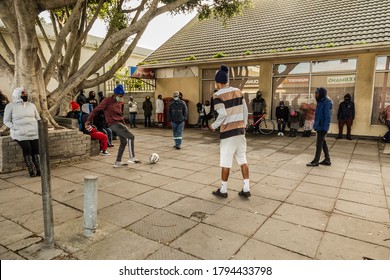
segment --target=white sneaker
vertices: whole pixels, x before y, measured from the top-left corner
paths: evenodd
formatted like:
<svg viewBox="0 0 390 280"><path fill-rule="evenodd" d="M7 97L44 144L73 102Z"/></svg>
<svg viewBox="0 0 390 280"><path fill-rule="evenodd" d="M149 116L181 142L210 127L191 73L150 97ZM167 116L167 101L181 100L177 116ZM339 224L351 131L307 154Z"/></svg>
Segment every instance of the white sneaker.
<svg viewBox="0 0 390 280"><path fill-rule="evenodd" d="M115 168L119 168L124 166L128 166L128 164L127 163L119 162L115 162L113 166Z"/></svg>
<svg viewBox="0 0 390 280"><path fill-rule="evenodd" d="M103 156L110 156L110 153L106 150L104 151L102 151L101 154Z"/></svg>
<svg viewBox="0 0 390 280"><path fill-rule="evenodd" d="M136 163L140 163L140 160L139 160L135 158L132 158L127 161L130 163L134 163L132 164Z"/></svg>
<svg viewBox="0 0 390 280"><path fill-rule="evenodd" d="M284 136L284 134L285 133L281 132L281 136Z"/></svg>

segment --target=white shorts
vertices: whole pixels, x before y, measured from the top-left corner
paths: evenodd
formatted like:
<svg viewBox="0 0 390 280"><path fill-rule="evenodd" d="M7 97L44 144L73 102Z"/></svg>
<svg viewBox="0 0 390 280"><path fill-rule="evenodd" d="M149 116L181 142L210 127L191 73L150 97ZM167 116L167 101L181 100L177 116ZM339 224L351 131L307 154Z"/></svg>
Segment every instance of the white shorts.
<svg viewBox="0 0 390 280"><path fill-rule="evenodd" d="M233 164L233 156L235 156L237 162L240 166L247 163L246 154L246 148L247 148L245 135L240 135L224 139L221 139L220 144L220 167L231 168Z"/></svg>

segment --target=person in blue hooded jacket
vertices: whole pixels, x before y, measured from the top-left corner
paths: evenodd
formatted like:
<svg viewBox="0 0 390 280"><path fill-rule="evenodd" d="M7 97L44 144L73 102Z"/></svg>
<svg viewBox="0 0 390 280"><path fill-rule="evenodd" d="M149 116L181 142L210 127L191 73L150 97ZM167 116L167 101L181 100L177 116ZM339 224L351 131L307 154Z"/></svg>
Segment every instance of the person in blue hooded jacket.
<svg viewBox="0 0 390 280"><path fill-rule="evenodd" d="M313 128L317 132L316 149L315 158L306 166L316 166L320 165L330 166L331 162L328 147L325 139L330 126L331 121L333 104L331 99L327 95L327 90L322 87L318 87L315 92L315 96L317 103L317 107L315 112L315 116ZM325 156L324 160L320 162L320 158L322 149Z"/></svg>

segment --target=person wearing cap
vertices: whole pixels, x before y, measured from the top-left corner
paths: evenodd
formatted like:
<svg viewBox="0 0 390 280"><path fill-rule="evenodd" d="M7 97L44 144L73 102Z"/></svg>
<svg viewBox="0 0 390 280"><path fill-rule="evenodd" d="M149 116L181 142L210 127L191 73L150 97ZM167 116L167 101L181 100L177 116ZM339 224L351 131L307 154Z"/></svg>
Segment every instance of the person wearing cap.
<svg viewBox="0 0 390 280"><path fill-rule="evenodd" d="M317 134L316 145L316 150L314 159L309 163L305 165L312 167L321 165L330 166L331 163L328 146L325 138L329 129L332 115L333 104L331 100L327 95L327 91L324 87L320 87L315 90L315 96L317 103L315 114L314 123L313 127ZM322 150L323 150L325 157L324 161L319 162L320 158Z"/></svg>
<svg viewBox="0 0 390 280"><path fill-rule="evenodd" d="M214 93L213 97L215 109L218 114L218 118L208 127L213 131L220 127L220 165L222 169L221 176L221 187L212 193L213 195L224 198L228 197L227 188L228 190L228 181L230 170L232 166L234 157L240 166L243 179L243 188L238 194L245 199L251 197L249 181L249 169L246 157L246 147L245 130L248 118L248 108L243 93L237 88L232 87L228 85L229 70L227 66L221 65L215 76L215 84L218 91Z"/></svg>
<svg viewBox="0 0 390 280"><path fill-rule="evenodd" d="M173 99L170 104L168 110L168 119L171 124L172 130L173 130L174 148L179 149L177 150L181 149L183 131L184 129L185 122L187 118L187 107L184 101L180 99L178 90L177 92L176 90L173 95Z"/></svg>
<svg viewBox="0 0 390 280"><path fill-rule="evenodd" d="M114 94L110 97L106 97L97 107L93 109L84 125L89 125L91 121L95 118L99 111L104 110L105 117L109 128L119 137L120 141L120 145L117 153L116 160L113 166L116 168L126 166L129 164L122 162L122 157L125 150L126 146L128 146L129 152L129 163L139 163L140 161L135 158L134 147L134 141L135 137L129 130L125 124L125 120L123 116L123 112L124 96L125 92L122 85L118 84L114 90Z"/></svg>
<svg viewBox="0 0 390 280"><path fill-rule="evenodd" d="M336 139L342 139L343 129L344 125L346 125L347 129L347 134L346 139L351 140L352 140L351 135L351 130L355 116L355 107L354 103L351 99L351 96L348 92L344 97L344 101L341 102L339 106L337 114L339 130L339 133Z"/></svg>

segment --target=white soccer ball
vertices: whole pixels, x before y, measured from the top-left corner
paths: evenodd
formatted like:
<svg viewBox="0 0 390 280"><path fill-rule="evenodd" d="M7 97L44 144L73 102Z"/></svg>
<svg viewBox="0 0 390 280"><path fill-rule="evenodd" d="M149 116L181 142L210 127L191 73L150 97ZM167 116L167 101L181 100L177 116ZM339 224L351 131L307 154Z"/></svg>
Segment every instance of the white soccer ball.
<svg viewBox="0 0 390 280"><path fill-rule="evenodd" d="M152 153L149 158L150 163L154 164L158 162L159 160L159 155L156 153Z"/></svg>

